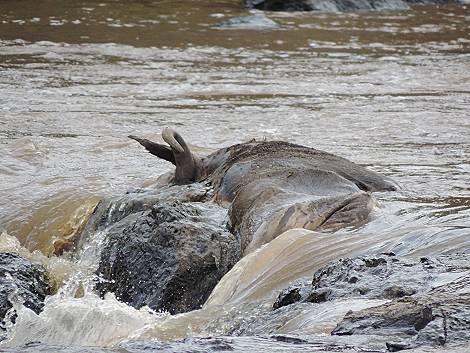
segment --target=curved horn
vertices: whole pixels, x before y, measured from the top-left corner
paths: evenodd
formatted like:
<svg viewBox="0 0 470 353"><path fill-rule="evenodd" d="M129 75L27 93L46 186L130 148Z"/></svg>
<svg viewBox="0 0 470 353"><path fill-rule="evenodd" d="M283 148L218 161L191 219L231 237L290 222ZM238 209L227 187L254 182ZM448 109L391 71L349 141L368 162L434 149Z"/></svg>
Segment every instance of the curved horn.
<svg viewBox="0 0 470 353"><path fill-rule="evenodd" d="M164 128L162 132L162 137L165 142L169 144L174 156L176 169L175 170L175 177L174 179L176 184L186 184L198 180L202 167L200 158L191 152L189 147L179 133L169 128Z"/></svg>
<svg viewBox="0 0 470 353"><path fill-rule="evenodd" d="M159 144L149 140L132 135L129 135L128 137L138 142L148 151L152 154L156 156L172 163L175 164L175 158L172 149L165 145Z"/></svg>
<svg viewBox="0 0 470 353"><path fill-rule="evenodd" d="M173 130L169 128L164 128L162 132L162 137L165 142L169 144L172 149L175 150L180 153L184 153L185 152L185 148L183 147L187 147L184 141L180 135L176 132ZM183 143L178 142L177 139L181 141Z"/></svg>
<svg viewBox="0 0 470 353"><path fill-rule="evenodd" d="M160 144L129 134L129 138L134 139L147 149L151 153L174 164L176 167L174 177L175 184L185 184L197 181L201 173L202 167L202 163L198 156L192 153L183 138L175 131L169 128L165 128L162 132L162 136L164 141L170 145L168 146Z"/></svg>

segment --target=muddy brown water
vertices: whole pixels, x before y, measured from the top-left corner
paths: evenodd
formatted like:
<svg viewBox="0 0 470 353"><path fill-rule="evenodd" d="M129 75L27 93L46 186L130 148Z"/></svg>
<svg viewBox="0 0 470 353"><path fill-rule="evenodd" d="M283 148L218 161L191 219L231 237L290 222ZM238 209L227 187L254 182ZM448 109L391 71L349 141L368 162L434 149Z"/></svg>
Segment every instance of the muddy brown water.
<svg viewBox="0 0 470 353"><path fill-rule="evenodd" d="M347 229L341 233L347 237L375 237L373 248L422 255L470 249L470 8L466 6L420 6L403 12L333 13L266 13L279 27L272 29L222 29L215 26L228 18L251 14L234 1L121 1L0 1L0 225L28 249L50 253L52 240L75 233L101 197L122 194L130 188L151 185L158 175L171 169L170 165L146 153L126 135L133 134L157 140L163 127L173 126L202 154L224 146L256 138L284 140L317 148L343 156L393 178L402 187L399 192L377 194L378 206L372 221L361 229ZM331 259L341 256L345 251L331 252ZM48 343L64 344L51 338Z"/></svg>

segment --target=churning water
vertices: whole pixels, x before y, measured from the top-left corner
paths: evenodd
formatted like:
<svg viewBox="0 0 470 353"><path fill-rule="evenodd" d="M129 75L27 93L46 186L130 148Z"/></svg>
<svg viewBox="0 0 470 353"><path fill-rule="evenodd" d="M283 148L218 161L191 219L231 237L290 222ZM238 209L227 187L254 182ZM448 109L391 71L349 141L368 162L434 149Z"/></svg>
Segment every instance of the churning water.
<svg viewBox="0 0 470 353"><path fill-rule="evenodd" d="M5 230L0 239L1 250L13 250L44 264L57 281L58 293L48 298L44 310L39 316L17 302L18 319L2 349L36 352L54 345L56 351L74 352L77 346L100 346L95 351L138 352L152 349L152 338L162 341L189 338L185 343L175 343L174 350L197 349L227 344L227 339L216 341L203 338L248 332L248 337L231 338L230 344L241 352L254 346L273 351L291 351L283 343L249 335L263 334L263 328L247 328L251 317L268 311L280 290L298 278L309 276L321 265L344 256L389 251L402 255L416 256L445 253L457 249L470 251L470 8L463 6L417 7L409 11L336 14L320 13L266 13L277 25L267 29L222 29L216 24L231 17L249 14L234 1L45 1L39 6L34 0L0 2L0 224ZM117 301L111 294L101 300L91 289L103 234L99 234L74 258L45 257L52 253L52 241L77 234L101 197L122 194L129 188L148 185L172 167L146 153L125 136L132 134L157 140L163 126L175 127L199 154L256 137L294 142L340 155L393 178L402 187L399 192L377 194L378 204L373 221L358 229L347 229L333 235L293 229L242 260L223 278L202 310L172 316L145 308L137 310ZM348 309L378 305L372 301L351 300L315 311L311 308L289 315L277 333L313 337L327 333ZM297 349L315 349L314 345Z"/></svg>

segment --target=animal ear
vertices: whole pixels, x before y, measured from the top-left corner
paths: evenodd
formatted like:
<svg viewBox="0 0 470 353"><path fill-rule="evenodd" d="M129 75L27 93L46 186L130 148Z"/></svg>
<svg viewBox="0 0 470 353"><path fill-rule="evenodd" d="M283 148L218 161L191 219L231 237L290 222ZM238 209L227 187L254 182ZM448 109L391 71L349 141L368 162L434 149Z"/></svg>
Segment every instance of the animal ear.
<svg viewBox="0 0 470 353"><path fill-rule="evenodd" d="M176 166L175 157L171 148L167 146L153 142L149 140L141 138L131 135L128 136L128 137L140 143L147 151L156 156L160 158L170 162Z"/></svg>

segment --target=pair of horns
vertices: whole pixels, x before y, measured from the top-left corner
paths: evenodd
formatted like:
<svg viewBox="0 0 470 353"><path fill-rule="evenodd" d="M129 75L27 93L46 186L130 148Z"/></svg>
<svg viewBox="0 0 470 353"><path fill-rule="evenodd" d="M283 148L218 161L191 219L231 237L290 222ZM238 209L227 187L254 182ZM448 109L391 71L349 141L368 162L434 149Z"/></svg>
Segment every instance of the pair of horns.
<svg viewBox="0 0 470 353"><path fill-rule="evenodd" d="M128 137L137 141L148 151L152 154L160 158L170 162L176 166L175 175L175 182L178 184L184 184L196 181L200 171L200 159L196 156L192 154L188 146L180 134L169 128L164 128L162 132L162 138L169 146L161 144L145 139L130 135Z"/></svg>
<svg viewBox="0 0 470 353"><path fill-rule="evenodd" d="M162 137L165 142L169 144L172 149L175 150L180 153L184 153L187 146L185 142L181 136L175 131L169 128L164 128L162 132Z"/></svg>

